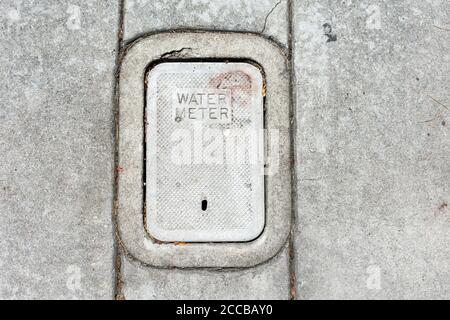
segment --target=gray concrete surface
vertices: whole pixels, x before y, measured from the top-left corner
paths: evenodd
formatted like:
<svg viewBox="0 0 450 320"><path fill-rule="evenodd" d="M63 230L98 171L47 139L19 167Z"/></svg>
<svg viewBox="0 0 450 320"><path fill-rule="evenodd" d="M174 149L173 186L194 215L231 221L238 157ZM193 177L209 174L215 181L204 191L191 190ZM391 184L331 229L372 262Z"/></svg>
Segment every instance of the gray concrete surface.
<svg viewBox="0 0 450 320"><path fill-rule="evenodd" d="M449 49L450 31L441 29L450 22L450 5L444 1L361 1L294 1L294 51L297 122L298 222L296 237L298 295L299 299L346 298L386 298L390 299L417 298L450 298L450 211L448 205L450 198L450 149L449 124L450 60Z"/></svg>
<svg viewBox="0 0 450 320"><path fill-rule="evenodd" d="M278 299L285 300L289 298L289 283L287 275L289 273L287 247L280 254L267 262L254 268L242 269L231 271L214 271L198 269L196 270L162 269L143 267L137 263L124 260L122 269L125 276L124 296L128 299L146 300L165 299L198 299L202 300L211 299Z"/></svg>
<svg viewBox="0 0 450 320"><path fill-rule="evenodd" d="M113 117L112 96L118 10L116 2L92 1L38 1L1 1L0 6L0 74L0 187L0 299L111 299L113 290L113 243L111 219L113 159Z"/></svg>
<svg viewBox="0 0 450 320"><path fill-rule="evenodd" d="M196 0L164 1L124 0L124 41L129 42L143 34L175 28L192 28L260 32L287 46L289 42L289 3L291 4L294 81L297 192L296 225L294 236L295 263L291 265L286 251L257 268L228 271L160 269L144 267L122 255L118 293L128 299L196 298L288 298L293 288L289 287L290 272L296 270L298 299L450 298L450 245L449 82L450 5L445 0L355 1L312 1L304 0L242 1ZM113 86L120 1L49 1L15 0L0 2L0 72L0 269L0 298L110 299L114 297L114 241L111 217L114 141Z"/></svg>
<svg viewBox="0 0 450 320"><path fill-rule="evenodd" d="M139 0L125 0L124 40L131 40L147 33L175 29L205 29L212 30L245 31L260 33L272 38L276 41L286 45L288 40L288 21L287 16L288 0L226 0L187 0L165 1Z"/></svg>

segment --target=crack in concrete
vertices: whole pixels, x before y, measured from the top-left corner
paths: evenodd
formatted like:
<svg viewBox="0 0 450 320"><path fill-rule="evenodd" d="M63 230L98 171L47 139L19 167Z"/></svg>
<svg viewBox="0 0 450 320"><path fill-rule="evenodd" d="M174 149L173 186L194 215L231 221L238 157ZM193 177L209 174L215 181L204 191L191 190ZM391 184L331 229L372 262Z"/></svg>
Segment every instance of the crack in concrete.
<svg viewBox="0 0 450 320"><path fill-rule="evenodd" d="M279 0L271 9L267 14L265 18L263 27L261 31L259 32L262 33L265 31L268 19L268 18L276 8L280 3L281 5L282 0Z"/></svg>
<svg viewBox="0 0 450 320"><path fill-rule="evenodd" d="M177 50L173 50L165 53L160 56L160 60L161 59L172 57L181 57L183 56L182 52L187 50L191 51L193 49L190 47L184 47L182 48Z"/></svg>
<svg viewBox="0 0 450 320"><path fill-rule="evenodd" d="M227 30L223 30L204 28L199 29L199 28L175 28L171 29L159 29L149 32L144 32L137 35L129 39L124 39L123 47L125 47L124 52L140 41L150 36L163 33L202 33L213 32L218 34L225 33L241 34L252 35L256 35L263 38L279 47L283 55L287 57L288 55L286 44L279 41L275 38L266 35L256 31L247 31Z"/></svg>

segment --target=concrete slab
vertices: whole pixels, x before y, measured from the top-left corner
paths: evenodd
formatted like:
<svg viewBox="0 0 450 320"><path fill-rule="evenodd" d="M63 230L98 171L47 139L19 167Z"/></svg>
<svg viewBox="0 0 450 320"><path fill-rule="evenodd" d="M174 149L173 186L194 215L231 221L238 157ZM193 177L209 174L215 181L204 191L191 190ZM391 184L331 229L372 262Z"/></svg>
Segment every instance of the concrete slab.
<svg viewBox="0 0 450 320"><path fill-rule="evenodd" d="M0 299L111 299L113 295L113 237L111 221L113 154L113 128L112 95L118 13L117 2L91 1L73 1L69 3L52 1L1 1L0 6L1 52L0 61L0 178Z"/></svg>
<svg viewBox="0 0 450 320"><path fill-rule="evenodd" d="M124 294L127 299L138 300L183 299L197 299L201 300L212 299L255 299L259 300L270 299L288 299L289 286L287 248L285 248L278 256L264 264L254 268L229 271L222 270L214 271L202 269L194 270L187 270L173 269L167 270L144 267L125 259L122 270L125 281L124 286Z"/></svg>
<svg viewBox="0 0 450 320"><path fill-rule="evenodd" d="M287 32L288 28L287 9L287 0L201 0L160 1L142 0L125 0L124 40L132 40L147 33L181 28L236 31L244 31L262 33L280 43L287 45Z"/></svg>
<svg viewBox="0 0 450 320"><path fill-rule="evenodd" d="M185 29L199 28L203 29L260 32L286 46L288 37L288 32L287 0L241 1L194 1L158 2L125 0L124 33L125 40L130 41L144 34L180 28ZM271 298L288 299L288 258L285 253L256 269L237 270L228 273L214 272L203 270L164 270L146 267L137 267L127 261L123 262L122 276L124 281L123 293L126 299L203 298L245 298L249 297L260 298ZM280 267L272 268L266 267L276 260Z"/></svg>
<svg viewBox="0 0 450 320"><path fill-rule="evenodd" d="M294 1L294 45L296 80L297 112L298 228L296 240L298 292L300 299L348 298L355 299L380 298L432 298L441 299L450 298L450 240L449 225L450 177L449 110L450 58L448 47L450 32L444 28L450 19L450 8L445 1L338 1Z"/></svg>

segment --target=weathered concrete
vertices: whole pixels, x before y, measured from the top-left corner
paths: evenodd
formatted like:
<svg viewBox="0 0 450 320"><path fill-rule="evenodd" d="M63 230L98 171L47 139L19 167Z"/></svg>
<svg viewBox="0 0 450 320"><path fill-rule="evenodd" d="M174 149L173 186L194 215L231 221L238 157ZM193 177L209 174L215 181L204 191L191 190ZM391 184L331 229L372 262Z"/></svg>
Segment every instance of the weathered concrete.
<svg viewBox="0 0 450 320"><path fill-rule="evenodd" d="M298 292L300 299L347 298L450 298L450 210L449 113L450 56L448 52L450 8L446 1L397 1L393 2L371 1L306 1L294 1L294 49L295 59L298 133L297 141L298 199L298 232L296 238Z"/></svg>
<svg viewBox="0 0 450 320"><path fill-rule="evenodd" d="M86 298L110 299L113 295L113 241L111 220L113 156L113 133L112 95L118 13L117 1L74 1L69 3L53 1L1 1L0 6L1 51L0 60L0 177L0 299L41 299Z"/></svg>
<svg viewBox="0 0 450 320"><path fill-rule="evenodd" d="M162 31L174 29L199 29L237 31L261 32L286 46L288 37L287 0L205 0L152 1L148 0L125 0L124 39L130 40L149 32Z"/></svg>
<svg viewBox="0 0 450 320"><path fill-rule="evenodd" d="M139 266L134 262L124 259L122 270L125 279L124 294L127 299L139 299L143 300L166 299L280 299L288 299L289 283L287 276L288 270L287 247L280 254L264 264L253 268L230 271L210 271L203 269L194 270L166 269L158 269Z"/></svg>

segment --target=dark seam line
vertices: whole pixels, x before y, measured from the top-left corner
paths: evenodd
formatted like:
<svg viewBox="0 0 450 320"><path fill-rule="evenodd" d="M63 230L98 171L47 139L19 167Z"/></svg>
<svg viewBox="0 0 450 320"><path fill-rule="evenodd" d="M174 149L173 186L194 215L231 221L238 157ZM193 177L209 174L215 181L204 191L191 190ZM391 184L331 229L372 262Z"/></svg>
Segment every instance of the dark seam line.
<svg viewBox="0 0 450 320"><path fill-rule="evenodd" d="M293 56L293 0L288 0L288 52L290 75L289 83L290 99L290 129L291 137L290 135L291 181L291 227L289 239L289 300L297 300L297 289L296 266L295 237L295 233L297 217L297 191L296 168L296 163L295 159L296 153L296 103L294 86L295 80L295 74Z"/></svg>
<svg viewBox="0 0 450 320"><path fill-rule="evenodd" d="M119 161L118 152L119 122L119 69L123 46L124 14L124 0L118 0L118 12L119 16L117 36L116 52L114 72L113 110L114 118L114 128L113 132L114 142L114 164L113 203L112 212L113 234L114 249L113 260L114 271L113 278L113 300L123 300L124 296L122 291L123 283L121 271L122 261L122 256L119 241L117 218L118 200L118 171Z"/></svg>

